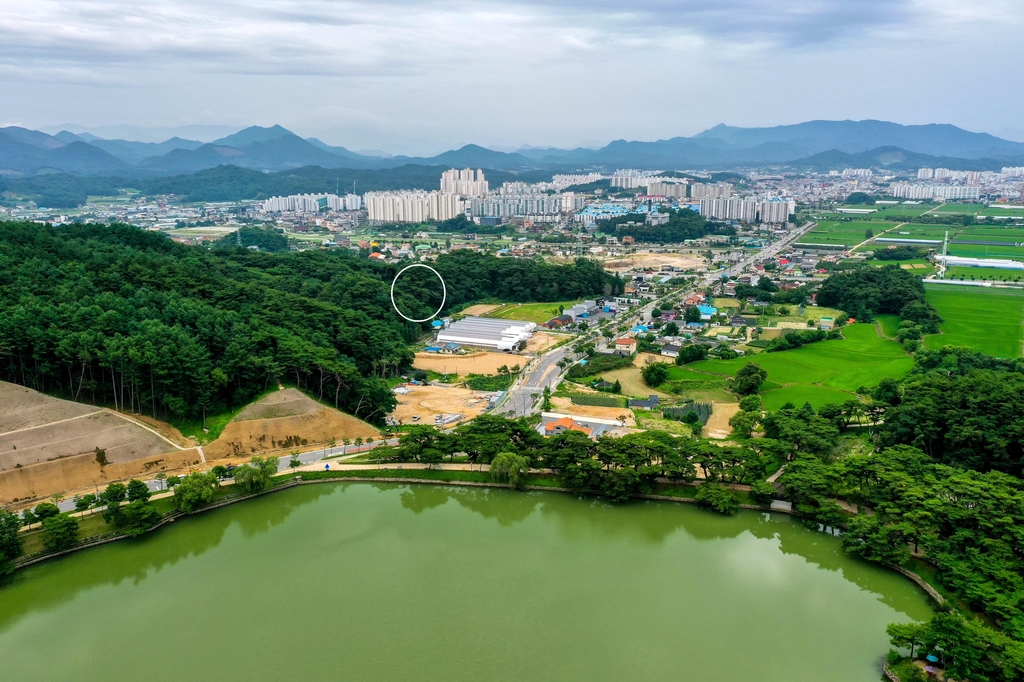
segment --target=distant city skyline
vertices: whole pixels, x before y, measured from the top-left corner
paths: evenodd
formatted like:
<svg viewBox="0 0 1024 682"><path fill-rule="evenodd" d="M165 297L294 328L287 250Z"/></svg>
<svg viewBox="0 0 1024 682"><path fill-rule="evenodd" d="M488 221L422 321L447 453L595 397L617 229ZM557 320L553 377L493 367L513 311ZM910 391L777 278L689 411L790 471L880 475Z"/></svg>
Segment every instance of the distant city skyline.
<svg viewBox="0 0 1024 682"><path fill-rule="evenodd" d="M254 6L231 0L156 0L142 5L121 0L0 2L0 124L48 130L69 122L88 130L127 128L140 140L148 128L198 130L193 139L212 139L225 133L201 134L203 127L228 130L278 123L302 135L356 150L380 150L391 154L428 155L470 143L508 151L523 146L598 146L613 139L652 140L691 135L722 122L736 126L770 126L816 119L877 119L909 124L940 122L1020 140L1024 90L1024 4L1010 0L979 0L968 5L950 0L798 0L783 4L761 0L726 0L712 4L690 0L639 0L633 3L511 0L487 3L393 0L336 2L305 0Z"/></svg>

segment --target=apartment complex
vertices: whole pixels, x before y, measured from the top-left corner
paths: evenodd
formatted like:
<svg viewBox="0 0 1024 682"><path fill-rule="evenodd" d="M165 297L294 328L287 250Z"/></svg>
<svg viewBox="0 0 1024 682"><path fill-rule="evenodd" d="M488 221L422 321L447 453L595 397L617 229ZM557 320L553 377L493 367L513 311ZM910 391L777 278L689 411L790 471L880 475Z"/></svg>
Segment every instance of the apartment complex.
<svg viewBox="0 0 1024 682"><path fill-rule="evenodd" d="M444 194L451 194L463 197L478 197L486 195L489 189L487 181L482 170L474 170L468 168L461 170L451 169L442 173L440 184L440 192Z"/></svg>
<svg viewBox="0 0 1024 682"><path fill-rule="evenodd" d="M362 198L356 194L350 194L342 197L334 194L302 194L296 195L272 197L257 205L258 210L264 212L304 212L313 213L325 210L343 211L348 210L359 210L362 206Z"/></svg>
<svg viewBox="0 0 1024 682"><path fill-rule="evenodd" d="M430 192L417 190L413 191L369 192L363 196L370 221L383 222L422 222L430 220L441 221L453 218L463 212L463 201L455 194L434 191Z"/></svg>
<svg viewBox="0 0 1024 682"><path fill-rule="evenodd" d="M914 200L919 200L937 198L945 200L972 200L980 198L980 188L976 186L934 185L919 185L902 182L890 183L890 192L893 197Z"/></svg>

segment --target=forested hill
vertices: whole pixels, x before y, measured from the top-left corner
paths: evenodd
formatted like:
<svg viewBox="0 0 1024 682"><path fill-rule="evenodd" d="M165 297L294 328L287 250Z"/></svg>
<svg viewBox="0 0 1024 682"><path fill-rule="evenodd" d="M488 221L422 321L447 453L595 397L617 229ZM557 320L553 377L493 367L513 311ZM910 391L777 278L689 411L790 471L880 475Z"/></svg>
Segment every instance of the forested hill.
<svg viewBox="0 0 1024 682"><path fill-rule="evenodd" d="M395 315L388 291L399 266L380 264L344 252L258 253L242 249L210 250L176 244L162 235L123 225L78 225L57 227L32 223L0 223L0 378L52 394L149 413L162 418L197 416L244 404L276 381L289 381L364 419L379 421L394 407L394 398L383 379L407 368L413 357L406 344L423 331ZM441 257L436 266L448 283L448 306L491 296L508 300L560 300L621 290L622 283L587 260L561 267L528 260L508 260L463 252ZM410 278L398 302L412 315L427 317L437 289L436 280ZM417 295L417 283L431 290Z"/></svg>

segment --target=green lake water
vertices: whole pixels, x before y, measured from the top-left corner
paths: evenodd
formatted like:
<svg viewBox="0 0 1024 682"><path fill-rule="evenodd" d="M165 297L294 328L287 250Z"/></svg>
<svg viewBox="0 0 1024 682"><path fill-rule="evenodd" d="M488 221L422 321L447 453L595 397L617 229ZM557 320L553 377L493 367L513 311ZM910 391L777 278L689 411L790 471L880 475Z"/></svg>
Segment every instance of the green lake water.
<svg viewBox="0 0 1024 682"><path fill-rule="evenodd" d="M305 486L177 522L148 536L84 552L18 572L0 588L0 680L175 680L447 680L672 680L728 682L877 681L887 645L886 623L927 619L931 612L926 596L906 578L844 555L837 538L805 529L789 517L747 511L727 518L687 505L653 502L617 506L556 493L524 493L478 488L352 483Z"/></svg>

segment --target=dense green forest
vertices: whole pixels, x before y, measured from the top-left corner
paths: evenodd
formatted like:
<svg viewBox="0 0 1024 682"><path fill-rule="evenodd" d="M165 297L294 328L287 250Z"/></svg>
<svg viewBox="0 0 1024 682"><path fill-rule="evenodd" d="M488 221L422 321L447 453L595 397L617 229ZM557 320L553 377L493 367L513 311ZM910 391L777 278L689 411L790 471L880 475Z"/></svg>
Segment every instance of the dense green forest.
<svg viewBox="0 0 1024 682"><path fill-rule="evenodd" d="M258 247L260 251L273 252L283 252L289 249L288 240L282 231L273 228L251 227L243 227L234 232L220 238L213 244L213 248L220 249L228 249L238 247Z"/></svg>
<svg viewBox="0 0 1024 682"><path fill-rule="evenodd" d="M631 236L638 242L651 243L675 243L690 239L699 239L710 234L735 235L734 229L722 223L706 221L699 213L688 209L670 210L668 224L654 226L645 224L646 214L633 213L601 221L600 227L602 232L613 233L618 237Z"/></svg>
<svg viewBox="0 0 1024 682"><path fill-rule="evenodd" d="M88 196L115 196L119 189L135 189L148 196L174 194L186 201L229 201L263 199L271 196L321 192L340 193L425 188L436 188L445 166L426 166L410 164L394 168L374 170L328 169L312 166L292 170L270 173L227 165L183 175L167 177L85 177L67 174L40 175L29 178L0 178L0 193L7 191L35 201L38 205L50 208L73 208L85 203ZM486 175L493 187L514 179L532 182L550 180L551 172L533 172L515 173L502 171L486 170Z"/></svg>
<svg viewBox="0 0 1024 682"><path fill-rule="evenodd" d="M941 318L932 306L926 301L924 285L919 277L895 264L878 268L865 266L831 275L817 292L817 304L824 306L838 308L860 321L867 322L873 321L875 315L881 313L899 315L904 322L919 327L920 333L937 333Z"/></svg>
<svg viewBox="0 0 1024 682"><path fill-rule="evenodd" d="M384 379L407 368L413 356L406 345L425 330L398 317L392 307L388 290L400 266L377 263L339 250L273 254L237 248L210 250L176 244L162 235L123 225L55 226L0 222L0 377L45 392L162 417L200 416L246 403L275 382L288 381L353 414L377 422L394 407L394 398ZM622 283L588 260L562 267L531 260L501 259L464 250L439 258L435 266L448 283L448 307L488 297L511 301L556 301L621 291ZM440 297L436 277L420 268L402 277L395 298L403 310L420 318L431 315Z"/></svg>
<svg viewBox="0 0 1024 682"><path fill-rule="evenodd" d="M934 580L957 598L927 624L889 627L894 643L909 649L911 642L940 656L948 674L958 679L1006 681L1024 679L1024 492L1022 450L1024 419L1024 361L990 358L965 347L917 352L914 370L902 380L884 380L874 391L875 404L824 407L816 414L809 407L784 409L763 419L770 434L773 421L784 420L798 433L817 431L816 447L800 447L780 480L799 514L810 521L843 531L845 549L872 561L905 566L934 575ZM877 452L836 456L841 431L849 426L848 409L878 415L877 406L884 405L875 440ZM841 511L836 498L861 506L855 517ZM830 434L820 427L825 419L837 427ZM792 435L774 434L791 441Z"/></svg>

